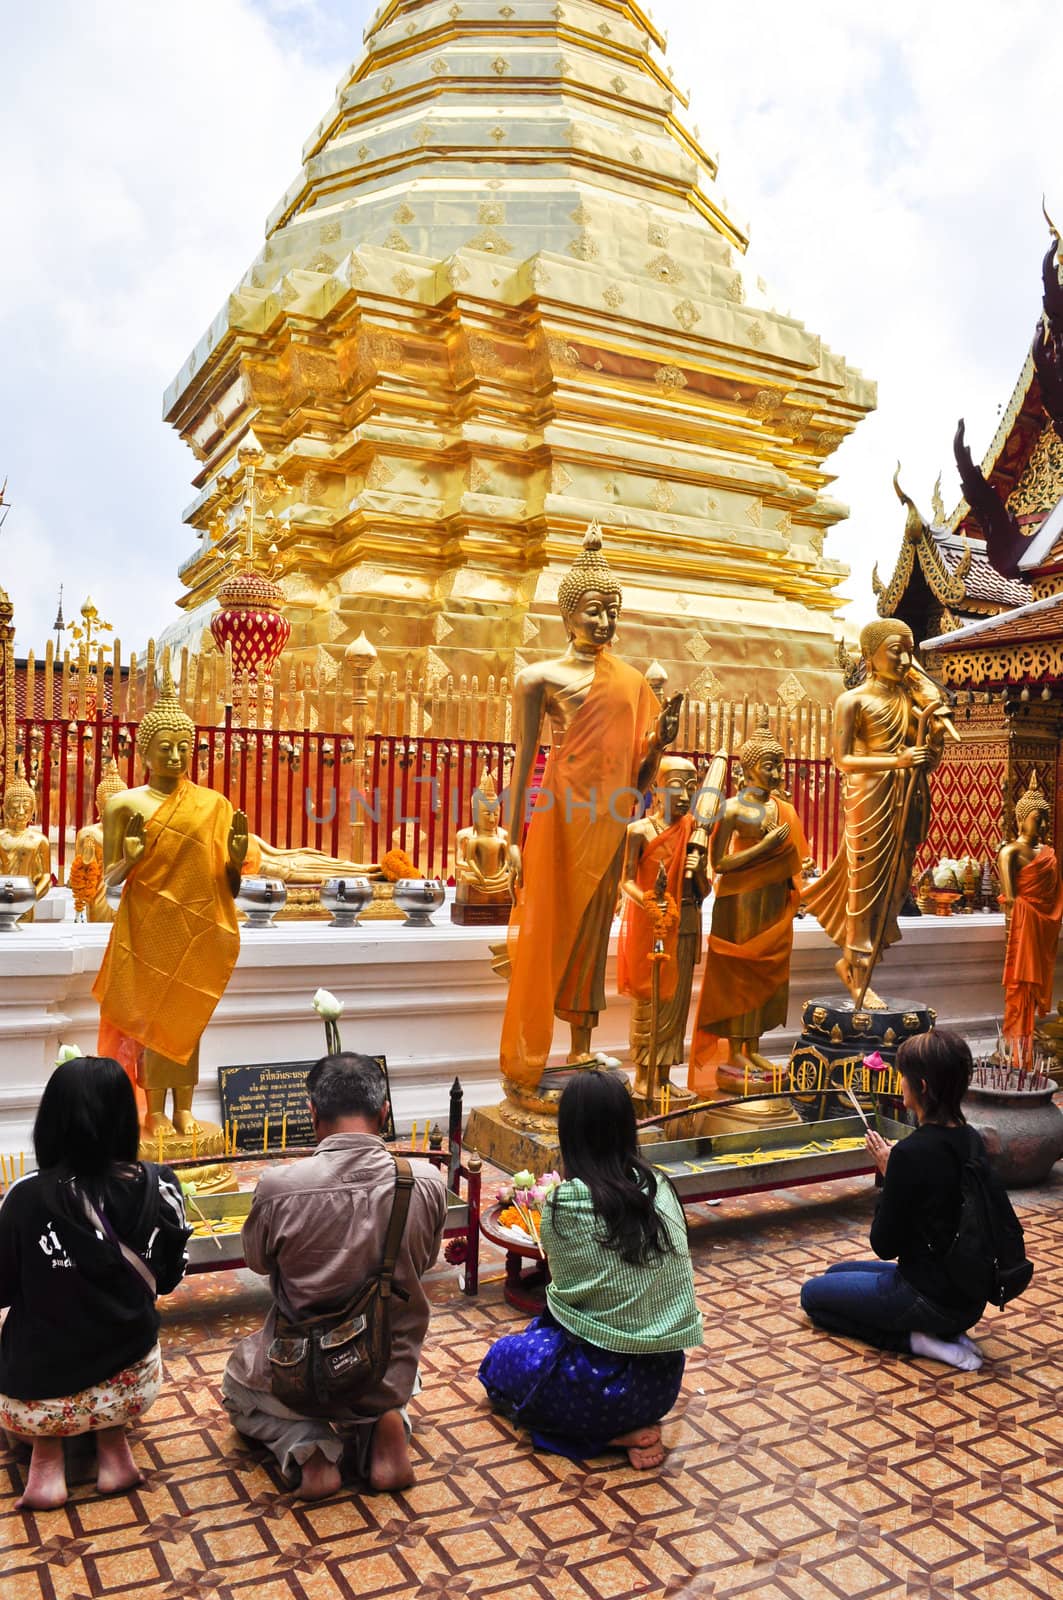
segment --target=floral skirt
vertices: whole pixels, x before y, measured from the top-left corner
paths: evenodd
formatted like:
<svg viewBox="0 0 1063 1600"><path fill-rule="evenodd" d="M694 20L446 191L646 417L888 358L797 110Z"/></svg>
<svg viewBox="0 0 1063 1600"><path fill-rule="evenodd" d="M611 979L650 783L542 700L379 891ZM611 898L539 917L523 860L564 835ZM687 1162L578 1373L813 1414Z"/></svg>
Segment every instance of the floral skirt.
<svg viewBox="0 0 1063 1600"><path fill-rule="evenodd" d="M478 1375L494 1408L530 1430L536 1447L578 1461L601 1453L613 1438L659 1422L672 1408L680 1390L685 1364L683 1351L638 1355L610 1352L573 1337L546 1311L535 1318L523 1332L498 1339L482 1361Z"/></svg>
<svg viewBox="0 0 1063 1600"><path fill-rule="evenodd" d="M45 1399L23 1400L0 1395L0 1427L23 1438L74 1436L128 1424L144 1414L157 1398L163 1378L160 1348L157 1343L142 1360L103 1382L72 1395Z"/></svg>

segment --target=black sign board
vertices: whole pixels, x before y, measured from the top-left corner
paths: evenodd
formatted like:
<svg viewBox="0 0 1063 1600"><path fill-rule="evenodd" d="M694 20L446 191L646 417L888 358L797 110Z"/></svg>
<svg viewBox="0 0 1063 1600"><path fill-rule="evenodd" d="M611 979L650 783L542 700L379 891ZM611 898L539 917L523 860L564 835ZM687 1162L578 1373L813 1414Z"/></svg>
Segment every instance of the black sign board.
<svg viewBox="0 0 1063 1600"><path fill-rule="evenodd" d="M223 1066L218 1069L219 1087L223 1123L235 1137L236 1149L247 1152L268 1149L273 1153L285 1147L306 1147L314 1143L306 1085L307 1076L314 1060ZM374 1056L384 1075L389 1103L390 1097L386 1057ZM394 1138L393 1116L389 1116L389 1126L385 1131L385 1137Z"/></svg>

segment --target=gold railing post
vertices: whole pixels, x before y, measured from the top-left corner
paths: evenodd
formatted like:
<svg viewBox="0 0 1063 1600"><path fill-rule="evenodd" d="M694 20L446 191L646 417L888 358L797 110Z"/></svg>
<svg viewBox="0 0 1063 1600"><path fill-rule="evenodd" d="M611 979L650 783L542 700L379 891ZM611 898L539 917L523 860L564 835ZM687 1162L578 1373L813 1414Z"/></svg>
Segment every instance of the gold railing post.
<svg viewBox="0 0 1063 1600"><path fill-rule="evenodd" d="M345 659L352 669L352 739L354 748L353 757L352 792L354 797L351 833L351 854L353 861L361 863L365 858L364 829L367 742L370 730L368 681L369 673L377 658L377 652L363 631L345 650Z"/></svg>

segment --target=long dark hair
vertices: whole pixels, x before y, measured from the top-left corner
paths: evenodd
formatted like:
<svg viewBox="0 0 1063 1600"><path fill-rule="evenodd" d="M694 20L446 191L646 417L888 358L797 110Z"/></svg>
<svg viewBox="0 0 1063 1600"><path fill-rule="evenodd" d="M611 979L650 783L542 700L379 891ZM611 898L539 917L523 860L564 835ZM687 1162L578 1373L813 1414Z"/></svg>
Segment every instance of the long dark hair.
<svg viewBox="0 0 1063 1600"><path fill-rule="evenodd" d="M136 1164L140 1132L136 1100L132 1084L121 1066L111 1058L77 1057L57 1066L45 1086L34 1123L33 1140L37 1163L42 1173L71 1179L95 1189L117 1165Z"/></svg>
<svg viewBox="0 0 1063 1600"><path fill-rule="evenodd" d="M974 1065L968 1043L958 1034L949 1030L935 1028L931 1032L908 1037L899 1047L896 1058L896 1068L910 1085L923 1110L924 1120L931 1123L966 1123L961 1104L969 1086Z"/></svg>
<svg viewBox="0 0 1063 1600"><path fill-rule="evenodd" d="M631 1265L644 1265L673 1248L655 1205L658 1176L640 1156L632 1101L624 1080L610 1073L583 1070L569 1080L559 1103L558 1128L561 1157L565 1178L581 1178L590 1191L596 1215L602 1226L601 1243ZM554 1216L557 1190L550 1203Z"/></svg>

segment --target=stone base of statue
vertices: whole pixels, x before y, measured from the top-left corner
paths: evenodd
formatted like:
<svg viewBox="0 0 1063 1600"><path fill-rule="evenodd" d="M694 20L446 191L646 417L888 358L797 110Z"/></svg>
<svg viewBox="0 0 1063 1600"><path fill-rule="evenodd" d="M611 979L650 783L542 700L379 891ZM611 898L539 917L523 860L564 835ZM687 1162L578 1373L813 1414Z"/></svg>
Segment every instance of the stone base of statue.
<svg viewBox="0 0 1063 1600"><path fill-rule="evenodd" d="M905 1038L932 1030L936 1019L935 1010L920 1002L886 998L881 1009L855 1009L851 996L809 999L802 1006L802 1032L790 1056L790 1076L795 1102L815 1118L826 1116L828 1103L836 1101L839 1093L849 1086L863 1104L870 1106L879 1095L894 1091L893 1074L865 1072L863 1061L876 1052L892 1070L898 1048Z"/></svg>
<svg viewBox="0 0 1063 1600"><path fill-rule="evenodd" d="M173 1132L163 1135L161 1139L142 1129L138 1155L140 1160L170 1164L175 1161L195 1160L201 1157L206 1161L225 1154L225 1138L222 1128L216 1124L197 1119L197 1131L195 1135L183 1135ZM188 1174L182 1171L182 1177L187 1178Z"/></svg>
<svg viewBox="0 0 1063 1600"><path fill-rule="evenodd" d="M452 923L463 926L508 926L512 909L510 900L478 903L474 901L455 901L451 904L450 915Z"/></svg>
<svg viewBox="0 0 1063 1600"><path fill-rule="evenodd" d="M787 1062L772 1063L771 1070L756 1068L744 1069L735 1065L723 1064L717 1068L717 1088L720 1093L729 1096L747 1096L762 1093L770 1094L786 1087L788 1070Z"/></svg>
<svg viewBox="0 0 1063 1600"><path fill-rule="evenodd" d="M475 1150L485 1159L508 1172L529 1170L538 1175L556 1168L559 1157L557 1126L557 1108L565 1086L578 1072L595 1071L619 1072L617 1068L602 1065L547 1067L536 1086L528 1088L503 1079L506 1099L496 1106L475 1109L471 1114L465 1136L465 1146Z"/></svg>

